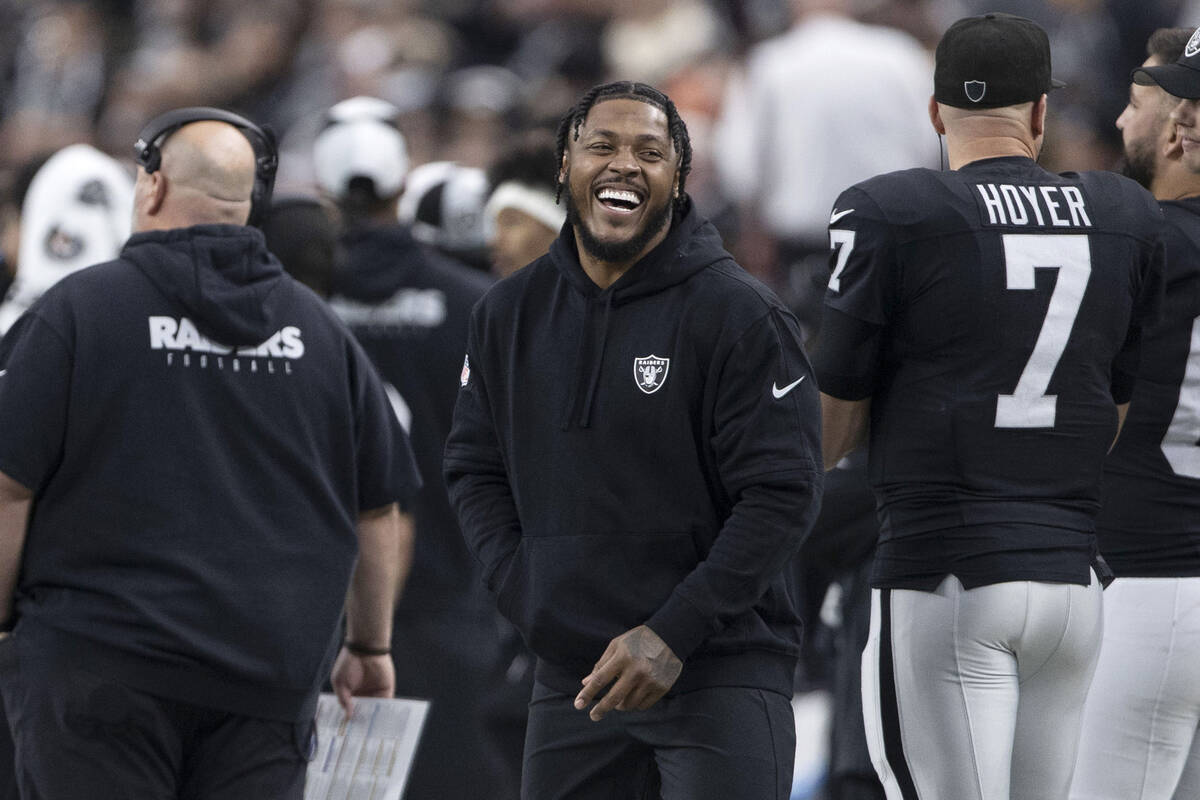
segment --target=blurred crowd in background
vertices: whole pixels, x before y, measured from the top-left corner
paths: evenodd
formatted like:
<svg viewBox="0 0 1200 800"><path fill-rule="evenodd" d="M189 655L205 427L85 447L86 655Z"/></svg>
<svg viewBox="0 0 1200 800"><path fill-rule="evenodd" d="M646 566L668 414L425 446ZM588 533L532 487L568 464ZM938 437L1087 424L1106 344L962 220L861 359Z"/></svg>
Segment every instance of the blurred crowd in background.
<svg viewBox="0 0 1200 800"><path fill-rule="evenodd" d="M787 118L761 120L780 104L756 112L743 102L754 87L754 64L815 13L837 12L863 23L885 26L928 53L948 23L967 14L999 9L1035 18L1050 33L1056 77L1069 85L1054 94L1044 164L1054 170L1119 167L1120 140L1112 123L1125 103L1129 70L1143 60L1146 37L1154 28L1200 21L1200 0L609 0L262 0L0 0L0 189L11 200L29 179L27 165L70 143L85 142L125 160L141 125L162 110L189 104L227 107L273 127L282 141L279 192L306 191L312 187L311 145L327 108L347 97L370 94L399 107L411 165L443 161L486 170L528 129L550 128L583 90L607 79L635 79L654 84L674 98L691 131L696 156L689 188L701 209L718 223L731 248L747 268L781 288L774 237L788 235L757 224L770 210L754 209L755 197L775 174L770 162L759 176L745 154L790 148L799 168L819 172L842 159L853 165L856 146L887 140L892 121L873 117L872 74L851 44L827 52L824 66L787 75L787 113L827 123L790 142ZM792 169L783 190L801 195L819 184ZM836 85L837 114L807 95ZM927 127L929 159L936 166L937 140ZM814 201L825 209L835 194Z"/></svg>

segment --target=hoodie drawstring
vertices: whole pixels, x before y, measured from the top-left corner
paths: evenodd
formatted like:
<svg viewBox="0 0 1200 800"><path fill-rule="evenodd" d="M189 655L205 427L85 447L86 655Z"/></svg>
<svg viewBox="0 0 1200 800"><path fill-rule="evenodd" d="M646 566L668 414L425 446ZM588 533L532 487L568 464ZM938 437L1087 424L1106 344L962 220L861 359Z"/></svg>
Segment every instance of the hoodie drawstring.
<svg viewBox="0 0 1200 800"><path fill-rule="evenodd" d="M603 314L599 334L599 341L597 346L593 329L594 317L594 307L600 298L590 298L586 301L582 323L582 328L576 354L576 369L568 400L566 414L560 426L563 431L568 430L574 425L583 428L590 427L590 420L604 359L613 298L613 292L606 292L604 296ZM584 397L580 403L581 393ZM586 392L580 391L586 387Z"/></svg>
<svg viewBox="0 0 1200 800"><path fill-rule="evenodd" d="M603 318L601 324L599 348L594 357L592 375L589 381L583 409L579 419L579 427L584 428L590 427L590 419L604 359L611 311L614 293L610 291L606 293Z"/></svg>
<svg viewBox="0 0 1200 800"><path fill-rule="evenodd" d="M569 430L573 422L580 387L584 381L586 362L586 352L590 334L593 301L586 297L583 319L576 351L575 364L575 375L571 385L565 413L560 426L563 431Z"/></svg>

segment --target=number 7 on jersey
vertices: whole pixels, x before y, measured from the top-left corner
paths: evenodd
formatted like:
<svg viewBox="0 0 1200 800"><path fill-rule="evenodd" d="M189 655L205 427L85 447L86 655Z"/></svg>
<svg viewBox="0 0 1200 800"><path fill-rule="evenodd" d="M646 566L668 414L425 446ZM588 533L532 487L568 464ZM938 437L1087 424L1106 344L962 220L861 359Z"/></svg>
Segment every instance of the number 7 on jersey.
<svg viewBox="0 0 1200 800"><path fill-rule="evenodd" d="M1034 290L1036 268L1056 269L1058 273L1045 318L1032 352L1012 394L1000 394L997 399L995 428L1033 428L1054 427L1057 396L1046 394L1051 378L1065 350L1091 274L1090 249L1087 235L1033 234L1004 234L1002 237L1008 290Z"/></svg>

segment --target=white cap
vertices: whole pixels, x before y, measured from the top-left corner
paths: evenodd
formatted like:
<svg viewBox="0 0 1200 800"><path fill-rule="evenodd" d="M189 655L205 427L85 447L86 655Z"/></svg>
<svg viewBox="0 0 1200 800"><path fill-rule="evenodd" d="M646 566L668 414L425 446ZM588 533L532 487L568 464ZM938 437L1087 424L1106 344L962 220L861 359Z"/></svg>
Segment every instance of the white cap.
<svg viewBox="0 0 1200 800"><path fill-rule="evenodd" d="M419 165L412 170L398 205L398 219L411 227L414 237L421 241L452 252L459 252L482 248L486 243L483 219L483 208L488 194L488 179L484 170L448 161L438 161Z"/></svg>
<svg viewBox="0 0 1200 800"><path fill-rule="evenodd" d="M357 176L372 179L379 197L395 195L401 188L410 165L404 136L393 124L400 111L392 104L376 98L360 96L337 103L327 113L328 123L314 141L314 165L316 180L320 188L336 197L343 197L351 180Z"/></svg>
<svg viewBox="0 0 1200 800"><path fill-rule="evenodd" d="M27 191L21 212L18 272L0 308L0 334L6 332L21 314L47 290L65 276L82 268L116 258L131 231L134 182L128 170L113 158L86 144L75 144L58 151L38 170Z"/></svg>

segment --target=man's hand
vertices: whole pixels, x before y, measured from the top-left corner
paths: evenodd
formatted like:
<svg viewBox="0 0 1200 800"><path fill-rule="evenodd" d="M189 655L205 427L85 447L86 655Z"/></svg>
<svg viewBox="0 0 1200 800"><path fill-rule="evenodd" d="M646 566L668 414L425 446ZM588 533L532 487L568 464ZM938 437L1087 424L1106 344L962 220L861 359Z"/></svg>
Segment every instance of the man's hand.
<svg viewBox="0 0 1200 800"><path fill-rule="evenodd" d="M353 712L352 696L389 698L393 696L395 680L394 665L390 655L363 656L352 653L343 646L332 669L331 683L339 702L348 716Z"/></svg>
<svg viewBox="0 0 1200 800"><path fill-rule="evenodd" d="M649 709L672 687L682 671L682 663L663 640L649 627L641 625L612 640L590 674L582 680L584 687L574 701L575 708L581 710L587 707L602 689L613 684L603 698L592 708L589 716L594 721L599 721L611 710L627 711Z"/></svg>

